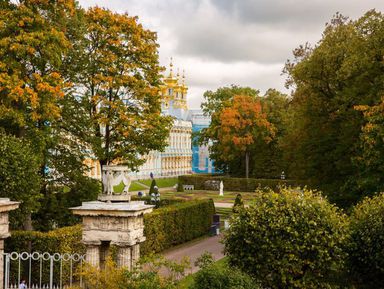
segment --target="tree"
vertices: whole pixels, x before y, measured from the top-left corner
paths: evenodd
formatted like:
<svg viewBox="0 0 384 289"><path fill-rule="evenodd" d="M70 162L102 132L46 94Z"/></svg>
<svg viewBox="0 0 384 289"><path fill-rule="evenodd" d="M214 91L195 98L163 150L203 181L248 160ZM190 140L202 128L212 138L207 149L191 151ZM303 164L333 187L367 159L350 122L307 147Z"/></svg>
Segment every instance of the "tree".
<svg viewBox="0 0 384 289"><path fill-rule="evenodd" d="M384 87L384 73L383 53L381 48L384 44L384 18L382 14L375 11L370 11L356 21L351 21L339 14L327 25L322 38L314 48L307 45L300 47L294 51L294 61L287 62L286 69L288 76L288 82L294 89L292 104L294 118L284 141L286 145L284 150L287 154L288 163L292 164L289 172L300 178L308 179L335 200L352 195L355 200L363 193L357 184L360 177L360 167L353 161L360 151L359 134L365 121L362 115L354 107L360 105L374 105L380 102Z"/></svg>
<svg viewBox="0 0 384 289"><path fill-rule="evenodd" d="M210 158L215 161L215 167L220 170L235 174L240 173L244 171L244 164L240 161L234 161L224 160L219 157L223 153L216 145L218 137L218 129L221 125L220 118L220 113L223 108L229 105L235 95L248 95L257 98L259 91L248 87L243 87L232 85L229 87L225 87L219 88L215 91L206 91L204 94L204 101L201 106L202 109L205 115L209 116L211 120L210 126L201 130L197 138L199 143L207 145L209 144Z"/></svg>
<svg viewBox="0 0 384 289"><path fill-rule="evenodd" d="M131 17L126 14L118 14L102 8L95 7L89 9L86 13L87 29L83 45L84 49L79 62L79 72L76 76L79 84L78 93L87 104L87 110L92 122L94 139L91 144L92 150L102 165L117 161L125 163L133 170L145 161L139 157L153 150L162 150L166 144L165 140L168 134L172 119L161 115L160 96L159 91L161 67L159 65L156 38L155 33L145 29L138 22L136 17Z"/></svg>
<svg viewBox="0 0 384 289"><path fill-rule="evenodd" d="M256 148L258 143L267 143L271 141L275 133L275 129L272 124L268 121L265 113L263 113L260 101L250 96L239 96L234 96L233 101L220 112L220 127L216 127L218 137L217 141L214 145L222 152L221 158L224 160L232 160L240 155L245 158L245 175L247 179L249 176L249 161L250 155Z"/></svg>
<svg viewBox="0 0 384 289"><path fill-rule="evenodd" d="M263 109L267 116L268 121L273 124L276 129L275 132L275 137L268 143L260 143L257 148L253 153L252 160L252 167L251 172L253 177L260 178L279 178L282 171L287 171L287 165L283 157L282 140L287 132L287 122L289 119L289 115L290 101L288 96L274 89L268 89L264 95L260 100L262 104Z"/></svg>
<svg viewBox="0 0 384 289"><path fill-rule="evenodd" d="M39 169L40 163L39 158L31 148L30 143L0 131L0 196L21 202L20 208L11 214L11 222L12 228L17 228L23 226L28 227L31 214L37 211L40 205L39 202L42 196L40 193L41 177L35 172Z"/></svg>
<svg viewBox="0 0 384 289"><path fill-rule="evenodd" d="M40 193L44 195L48 184L65 173L63 161L60 167L54 165L52 155L61 156L62 161L68 156L73 157L74 153L67 148L65 155L58 146L69 148L68 143L78 143L74 137L56 125L64 120L63 116L65 96L70 83L61 73L60 69L62 62L71 46L65 34L65 25L75 12L75 1L60 1L49 3L45 1L30 1L26 0L16 4L9 4L0 11L0 20L2 24L0 30L0 125L7 133L30 141L34 154L39 155L40 165L34 174L41 175L41 183ZM23 227L27 229L32 229L30 218ZM65 172L74 172L70 168ZM69 128L68 123L63 126Z"/></svg>
<svg viewBox="0 0 384 289"><path fill-rule="evenodd" d="M354 107L357 110L363 112L364 120L366 121L361 130L360 139L360 143L361 153L357 154L354 159L355 164L359 167L359 178L357 182L358 188L367 195L377 192L383 191L384 187L384 166L383 162L384 154L384 97L381 102L376 105L371 106L363 105Z"/></svg>

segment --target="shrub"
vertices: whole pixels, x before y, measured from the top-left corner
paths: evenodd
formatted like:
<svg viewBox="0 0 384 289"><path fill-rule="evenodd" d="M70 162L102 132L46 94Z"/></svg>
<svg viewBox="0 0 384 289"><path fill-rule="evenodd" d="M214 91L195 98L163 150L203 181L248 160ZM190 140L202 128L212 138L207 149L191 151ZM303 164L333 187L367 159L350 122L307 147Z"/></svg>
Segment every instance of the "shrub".
<svg viewBox="0 0 384 289"><path fill-rule="evenodd" d="M163 259L150 260L146 265L146 270L139 270L142 268L134 268L131 272L126 268L117 268L116 264L108 257L106 264L106 268L102 270L86 265L80 274L82 275L86 288L99 289L114 289L118 288L135 289L177 289L178 276L183 276L184 272L188 265L184 262L178 263ZM163 273L166 269L169 274L165 277L160 275L160 269ZM72 289L82 289L79 287L72 287Z"/></svg>
<svg viewBox="0 0 384 289"><path fill-rule="evenodd" d="M384 192L371 198L366 198L354 208L351 215L350 228L350 240L348 248L349 257L348 264L352 275L369 288L380 288L384 283Z"/></svg>
<svg viewBox="0 0 384 289"><path fill-rule="evenodd" d="M194 282L190 289L210 289L214 288L229 289L255 289L259 288L255 283L250 276L246 274L235 268L231 268L225 263L221 266L216 263L214 263L207 265L203 266L194 276Z"/></svg>
<svg viewBox="0 0 384 289"><path fill-rule="evenodd" d="M281 186L302 186L308 184L304 181L288 180L274 179L270 179L234 178L217 175L202 175L187 175L179 176L178 191L185 185L193 185L195 190L208 190L219 189L218 184L219 186L220 181L223 181L224 189L227 191L254 192L257 189L267 187L276 190ZM212 188L212 181L217 183L217 188Z"/></svg>
<svg viewBox="0 0 384 289"><path fill-rule="evenodd" d="M156 189L155 191L155 187L157 187L156 181L154 178L151 183L149 191L149 195L153 194L154 193L158 191Z"/></svg>
<svg viewBox="0 0 384 289"><path fill-rule="evenodd" d="M279 193L271 192L256 194L255 199L255 204L248 208L241 209L231 218L231 226L224 236L225 251L229 258L229 263L250 274L262 283L262 287L281 288L318 288L327 287L331 281L329 281L341 268L344 260L343 245L346 234L346 217L334 206L330 204L319 194L306 190L302 191L283 188Z"/></svg>
<svg viewBox="0 0 384 289"><path fill-rule="evenodd" d="M233 208L233 212L235 213L239 210L244 207L244 202L243 202L241 194L237 194L237 195L234 202Z"/></svg>
<svg viewBox="0 0 384 289"><path fill-rule="evenodd" d="M215 212L214 204L212 200L198 200L179 203L174 205L157 209L152 213L144 216L144 222L145 224L144 233L147 238L143 245L141 251L145 254L160 252L175 245L181 244L201 236L207 233L212 223L212 217Z"/></svg>

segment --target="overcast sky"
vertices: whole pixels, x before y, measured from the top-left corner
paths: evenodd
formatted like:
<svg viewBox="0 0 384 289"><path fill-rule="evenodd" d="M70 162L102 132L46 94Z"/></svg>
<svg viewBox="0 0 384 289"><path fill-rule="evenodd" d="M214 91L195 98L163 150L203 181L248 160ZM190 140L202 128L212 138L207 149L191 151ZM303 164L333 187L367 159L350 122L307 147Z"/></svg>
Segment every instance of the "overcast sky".
<svg viewBox="0 0 384 289"><path fill-rule="evenodd" d="M384 0L195 0L79 0L81 6L86 7L98 5L119 12L127 12L130 16L139 16L139 21L147 28L158 33L158 42L160 46L160 63L168 68L170 56L174 59L174 68L186 69L186 81L189 88L188 104L190 108L199 108L205 90L216 90L218 87L236 84L260 89L263 94L268 88L275 88L286 93L284 86L285 76L280 75L286 59L291 58L293 48L308 41L314 45L320 38L325 24L337 12L354 19L358 18L371 8L384 12Z"/></svg>

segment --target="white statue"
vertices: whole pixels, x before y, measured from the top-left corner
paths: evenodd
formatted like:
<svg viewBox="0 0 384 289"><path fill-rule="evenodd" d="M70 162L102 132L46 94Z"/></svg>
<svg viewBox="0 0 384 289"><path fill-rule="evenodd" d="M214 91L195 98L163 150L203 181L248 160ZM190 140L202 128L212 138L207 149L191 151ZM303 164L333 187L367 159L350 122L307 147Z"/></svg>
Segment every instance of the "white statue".
<svg viewBox="0 0 384 289"><path fill-rule="evenodd" d="M222 180L220 183L220 191L219 196L224 196L223 191L224 187L223 182Z"/></svg>
<svg viewBox="0 0 384 289"><path fill-rule="evenodd" d="M131 178L130 180L129 174L128 167L124 166L110 165L112 166L103 166L102 171L103 194L110 195L112 195L114 191L113 187L119 185L122 181L124 185L123 194L128 194L129 187L131 183Z"/></svg>

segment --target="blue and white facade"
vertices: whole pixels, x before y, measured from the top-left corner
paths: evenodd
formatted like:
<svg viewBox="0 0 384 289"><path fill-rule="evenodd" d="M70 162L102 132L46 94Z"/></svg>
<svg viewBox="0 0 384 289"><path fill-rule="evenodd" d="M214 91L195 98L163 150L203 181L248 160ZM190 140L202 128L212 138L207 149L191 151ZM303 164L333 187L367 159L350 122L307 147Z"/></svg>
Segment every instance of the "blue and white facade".
<svg viewBox="0 0 384 289"><path fill-rule="evenodd" d="M192 173L216 173L213 160L209 159L209 147L205 145L200 146L195 144L192 147ZM192 124L192 132L195 133L200 131L204 128L207 128L210 124L210 118L204 115L201 110L189 110L188 120L190 120Z"/></svg>

